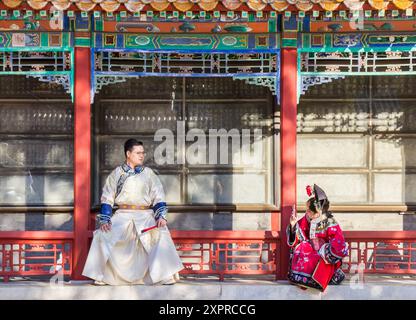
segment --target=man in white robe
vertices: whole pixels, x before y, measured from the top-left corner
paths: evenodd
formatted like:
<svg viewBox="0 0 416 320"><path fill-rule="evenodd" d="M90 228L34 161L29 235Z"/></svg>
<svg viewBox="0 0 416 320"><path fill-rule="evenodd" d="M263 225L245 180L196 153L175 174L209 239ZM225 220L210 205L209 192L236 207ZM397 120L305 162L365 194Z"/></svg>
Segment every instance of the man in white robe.
<svg viewBox="0 0 416 320"><path fill-rule="evenodd" d="M101 199L101 207L99 217L100 228L95 231L88 257L83 271L83 275L95 280L95 284L123 285L136 284L174 284L179 272L183 266L170 235L166 219L167 209L163 187L157 175L149 167L143 167L145 154L142 142L132 139L125 142L124 148L126 159L125 163L112 171L105 183ZM115 204L119 208L112 216L112 209ZM155 227L147 231L146 228Z"/></svg>

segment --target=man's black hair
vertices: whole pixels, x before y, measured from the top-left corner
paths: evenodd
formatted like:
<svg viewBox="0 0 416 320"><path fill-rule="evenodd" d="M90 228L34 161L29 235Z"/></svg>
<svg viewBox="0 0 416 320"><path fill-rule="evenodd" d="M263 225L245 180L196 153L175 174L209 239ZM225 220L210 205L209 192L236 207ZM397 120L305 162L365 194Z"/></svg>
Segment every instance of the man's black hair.
<svg viewBox="0 0 416 320"><path fill-rule="evenodd" d="M143 142L136 140L138 139L130 138L132 139L128 139L124 144L124 151L126 158L127 156L127 151L131 151L130 152L133 150L134 146L143 146Z"/></svg>

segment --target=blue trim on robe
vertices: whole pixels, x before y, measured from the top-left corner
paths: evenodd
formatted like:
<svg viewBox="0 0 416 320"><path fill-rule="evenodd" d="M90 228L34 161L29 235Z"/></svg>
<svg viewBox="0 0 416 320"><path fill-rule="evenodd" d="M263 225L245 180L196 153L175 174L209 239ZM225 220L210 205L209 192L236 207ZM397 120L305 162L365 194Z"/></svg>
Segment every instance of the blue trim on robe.
<svg viewBox="0 0 416 320"><path fill-rule="evenodd" d="M134 171L135 171L136 174L141 174L139 173L143 172L144 168L144 166L139 166L141 165L137 166L136 166Z"/></svg>
<svg viewBox="0 0 416 320"><path fill-rule="evenodd" d="M134 172L133 170L125 161L121 166L124 172L125 171L127 173L139 174L139 173L143 172L143 171L145 167L141 165L136 166L134 169Z"/></svg>
<svg viewBox="0 0 416 320"><path fill-rule="evenodd" d="M98 215L100 224L111 223L112 210L112 206L108 204L104 203L102 203L100 209L100 214Z"/></svg>
<svg viewBox="0 0 416 320"><path fill-rule="evenodd" d="M329 263L334 264L338 262L338 261L342 261L342 257L340 257L334 254L331 249L331 245L329 244L325 246L324 251L325 258Z"/></svg>
<svg viewBox="0 0 416 320"><path fill-rule="evenodd" d="M154 215L156 221L157 220L160 218L162 218L166 220L166 216L168 211L166 202L160 202L158 203L152 207L152 210L154 211Z"/></svg>
<svg viewBox="0 0 416 320"><path fill-rule="evenodd" d="M124 172L119 178L119 181L118 179L117 184L115 198L117 198L117 197L120 193L124 184L128 177L133 176L137 174L139 174L143 172L145 168L144 166L136 166L134 170L126 163L124 162L121 166L121 167Z"/></svg>

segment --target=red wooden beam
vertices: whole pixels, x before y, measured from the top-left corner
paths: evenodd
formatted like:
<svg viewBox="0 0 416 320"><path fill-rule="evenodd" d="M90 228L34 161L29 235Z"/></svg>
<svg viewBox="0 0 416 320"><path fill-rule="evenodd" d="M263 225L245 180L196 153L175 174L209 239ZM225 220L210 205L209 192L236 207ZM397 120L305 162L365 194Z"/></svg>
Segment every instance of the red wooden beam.
<svg viewBox="0 0 416 320"><path fill-rule="evenodd" d="M90 72L91 68L90 63L90 48L75 47L75 73L74 96L74 115L75 121L74 144L75 148L74 171L74 240L73 263L73 270L72 279L78 280L83 279L82 272L88 252L88 229L90 210L90 201L91 179L90 175L91 151L91 121L90 88Z"/></svg>
<svg viewBox="0 0 416 320"><path fill-rule="evenodd" d="M416 240L416 231L344 231L343 233L345 238L348 240L360 240L364 241L364 240L368 241L379 240Z"/></svg>
<svg viewBox="0 0 416 320"><path fill-rule="evenodd" d="M289 221L293 205L296 205L296 140L297 118L297 48L282 48L281 53L281 90L280 135L281 179L281 206L280 233L281 237L280 256L279 262L280 267L276 269L279 273L277 275L279 279L285 279L288 271L289 249L286 243L286 233L285 231Z"/></svg>
<svg viewBox="0 0 416 320"><path fill-rule="evenodd" d="M63 231L2 231L0 234L0 239L13 240L73 240L74 236L73 232Z"/></svg>
<svg viewBox="0 0 416 320"><path fill-rule="evenodd" d="M224 240L258 240L273 239L277 240L279 237L279 233L275 231L245 231L213 230L196 230L192 231L176 230L172 230L171 234L174 239L193 239L197 240L201 239Z"/></svg>
<svg viewBox="0 0 416 320"><path fill-rule="evenodd" d="M273 231L240 231L222 230L218 231L214 230L170 230L171 235L173 239L182 240L192 240L195 242L199 240L273 240L277 241L281 238L279 232ZM93 237L93 232L91 229L88 233L88 237L91 238ZM1 239L1 233L0 236Z"/></svg>
<svg viewBox="0 0 416 320"><path fill-rule="evenodd" d="M172 237L176 239L201 239L230 240L234 239L247 240L257 240L274 239L279 240L281 236L280 232L270 231L239 231L223 230L219 231L211 230L197 230L187 231L177 230L171 230ZM0 239L13 240L72 240L74 237L74 233L69 231L0 231ZM416 240L416 231L344 231L345 238L349 240L366 240L370 241L375 240ZM87 236L92 237L94 231L89 231Z"/></svg>

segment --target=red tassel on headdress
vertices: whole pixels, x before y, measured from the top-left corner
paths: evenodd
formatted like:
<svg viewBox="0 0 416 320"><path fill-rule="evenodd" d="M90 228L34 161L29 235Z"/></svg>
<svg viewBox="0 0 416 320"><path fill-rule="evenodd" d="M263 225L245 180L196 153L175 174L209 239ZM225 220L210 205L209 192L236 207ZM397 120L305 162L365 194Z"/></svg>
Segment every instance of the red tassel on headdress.
<svg viewBox="0 0 416 320"><path fill-rule="evenodd" d="M309 185L306 186L306 191L309 197L312 195L313 191L312 192L312 187Z"/></svg>

